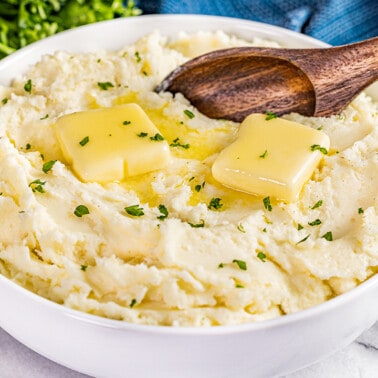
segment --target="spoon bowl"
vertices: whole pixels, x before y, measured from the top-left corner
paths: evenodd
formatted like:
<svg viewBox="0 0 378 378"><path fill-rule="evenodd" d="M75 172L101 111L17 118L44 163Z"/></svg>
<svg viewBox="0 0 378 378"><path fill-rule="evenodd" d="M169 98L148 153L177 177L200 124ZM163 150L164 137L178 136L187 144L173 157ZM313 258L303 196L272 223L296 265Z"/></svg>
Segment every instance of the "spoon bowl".
<svg viewBox="0 0 378 378"><path fill-rule="evenodd" d="M201 112L211 118L220 118L240 122L249 114L271 111L279 115L295 112L308 116L327 116L340 113L353 99L360 92L378 78L378 37L364 41L339 47L307 49L293 49L242 47L219 50L202 55L187 62L170 73L156 89L157 92L164 91L182 94Z"/></svg>

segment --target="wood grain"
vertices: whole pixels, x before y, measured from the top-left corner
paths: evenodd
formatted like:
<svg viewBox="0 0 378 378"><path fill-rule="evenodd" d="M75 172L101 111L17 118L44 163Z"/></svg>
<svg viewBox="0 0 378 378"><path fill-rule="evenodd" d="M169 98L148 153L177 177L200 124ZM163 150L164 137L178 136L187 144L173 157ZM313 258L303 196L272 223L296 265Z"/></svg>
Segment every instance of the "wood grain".
<svg viewBox="0 0 378 378"><path fill-rule="evenodd" d="M212 118L228 119L240 122L250 113L271 111L279 115L294 112L309 116L327 116L339 113L362 90L378 78L378 37L361 42L338 47L319 49L284 49L245 47L225 49L212 52L191 60L176 69L157 87L156 91L169 91L173 93L181 93L204 114Z"/></svg>

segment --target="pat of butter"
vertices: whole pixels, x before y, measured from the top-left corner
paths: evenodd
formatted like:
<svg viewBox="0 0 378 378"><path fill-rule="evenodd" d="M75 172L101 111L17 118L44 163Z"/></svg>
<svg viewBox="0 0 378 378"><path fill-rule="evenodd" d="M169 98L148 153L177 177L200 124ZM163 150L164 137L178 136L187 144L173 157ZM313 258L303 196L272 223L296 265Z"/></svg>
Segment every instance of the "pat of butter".
<svg viewBox="0 0 378 378"><path fill-rule="evenodd" d="M266 115L260 114L252 114L245 119L240 126L237 139L220 153L213 165L212 172L215 179L224 185L233 189L257 195L274 197L288 202L296 200L305 182L310 178L330 144L329 138L324 132L290 121L278 118L266 120Z"/></svg>
<svg viewBox="0 0 378 378"><path fill-rule="evenodd" d="M133 176L164 168L170 161L169 145L138 104L127 104L121 106L91 110L64 115L58 119L56 126L56 132L64 156L78 176L84 181L106 182L113 181L119 181L129 176Z"/></svg>

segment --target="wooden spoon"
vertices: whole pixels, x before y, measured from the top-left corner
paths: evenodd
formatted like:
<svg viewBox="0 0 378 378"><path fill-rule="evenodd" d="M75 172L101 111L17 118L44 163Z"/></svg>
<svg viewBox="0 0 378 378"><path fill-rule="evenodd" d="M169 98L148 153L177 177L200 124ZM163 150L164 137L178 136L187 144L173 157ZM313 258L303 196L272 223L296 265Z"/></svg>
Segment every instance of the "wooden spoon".
<svg viewBox="0 0 378 378"><path fill-rule="evenodd" d="M157 92L163 91L180 92L201 112L211 118L226 119L240 122L249 114L270 111L280 115L294 111L307 116L328 116L339 113L361 90L378 79L378 37L364 41L339 47L323 48L297 49L242 47L214 51L190 60L170 73L156 89Z"/></svg>

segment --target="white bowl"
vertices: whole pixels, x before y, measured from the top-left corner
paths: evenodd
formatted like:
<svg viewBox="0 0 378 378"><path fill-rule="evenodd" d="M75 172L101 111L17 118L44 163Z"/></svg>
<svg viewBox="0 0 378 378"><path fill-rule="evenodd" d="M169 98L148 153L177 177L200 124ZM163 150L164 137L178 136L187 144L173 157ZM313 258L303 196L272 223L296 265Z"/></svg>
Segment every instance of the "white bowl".
<svg viewBox="0 0 378 378"><path fill-rule="evenodd" d="M310 309L275 319L251 324L205 328L177 328L135 325L119 321L105 319L66 308L38 296L20 287L4 277L0 275L0 326L17 339L35 351L54 361L77 371L98 377L181 377L211 378L228 377L272 377L288 373L312 363L349 344L378 320L378 274L349 292ZM323 47L324 43L303 35L280 28L250 21L219 17L182 15L158 15L122 19L90 25L68 31L29 46L0 61L0 84L9 84L11 79L21 73L44 54L63 49L75 52L99 49L117 49L156 29L160 29L164 34L173 35L180 30L192 31L220 29L246 39L256 36L276 40L289 47Z"/></svg>

